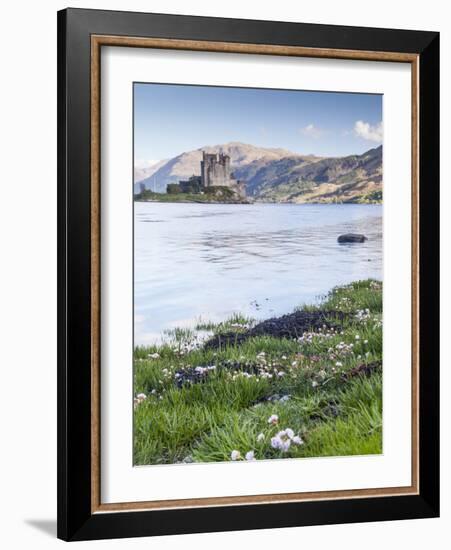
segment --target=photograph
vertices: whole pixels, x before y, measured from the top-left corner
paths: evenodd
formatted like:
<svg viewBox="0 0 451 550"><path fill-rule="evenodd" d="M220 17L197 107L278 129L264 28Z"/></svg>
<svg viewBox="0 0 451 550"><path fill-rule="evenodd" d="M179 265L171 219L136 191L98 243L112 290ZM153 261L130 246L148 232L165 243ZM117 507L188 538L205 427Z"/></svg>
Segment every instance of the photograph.
<svg viewBox="0 0 451 550"><path fill-rule="evenodd" d="M383 454L383 444L383 94L133 82L133 175L128 182L133 206L133 408L133 462L135 466L316 458Z"/></svg>

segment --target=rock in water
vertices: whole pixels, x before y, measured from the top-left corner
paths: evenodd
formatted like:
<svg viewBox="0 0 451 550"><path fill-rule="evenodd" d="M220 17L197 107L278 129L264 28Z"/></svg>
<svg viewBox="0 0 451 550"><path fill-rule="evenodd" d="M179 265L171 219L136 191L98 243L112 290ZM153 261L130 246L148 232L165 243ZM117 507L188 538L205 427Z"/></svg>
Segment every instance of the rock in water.
<svg viewBox="0 0 451 550"><path fill-rule="evenodd" d="M361 234L347 233L349 234L344 234L339 236L337 240L339 244L340 243L361 243L367 240L367 238L365 235Z"/></svg>

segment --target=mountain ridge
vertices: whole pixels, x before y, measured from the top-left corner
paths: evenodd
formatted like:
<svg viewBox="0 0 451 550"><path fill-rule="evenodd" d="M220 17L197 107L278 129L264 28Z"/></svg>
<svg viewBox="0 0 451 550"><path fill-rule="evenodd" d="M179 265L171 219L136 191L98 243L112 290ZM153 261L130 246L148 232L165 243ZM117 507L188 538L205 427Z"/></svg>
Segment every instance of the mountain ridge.
<svg viewBox="0 0 451 550"><path fill-rule="evenodd" d="M257 201L274 202L379 202L382 196L382 145L359 155L349 155L342 157L323 157L312 155L305 155L279 148L265 148L239 142L231 142L212 146L207 146L180 154L164 163L150 176L135 184L135 192L139 191L140 184L153 191L166 192L166 185L199 173L202 151L224 153L230 155L232 168L236 178L245 181L247 195Z"/></svg>

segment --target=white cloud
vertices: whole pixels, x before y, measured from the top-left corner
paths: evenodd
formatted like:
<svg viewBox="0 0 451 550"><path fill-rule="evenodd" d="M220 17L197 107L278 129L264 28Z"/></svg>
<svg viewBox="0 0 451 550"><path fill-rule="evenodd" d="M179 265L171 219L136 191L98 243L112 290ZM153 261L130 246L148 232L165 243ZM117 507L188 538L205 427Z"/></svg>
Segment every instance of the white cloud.
<svg viewBox="0 0 451 550"><path fill-rule="evenodd" d="M308 125L304 127L300 130L303 135L309 137L316 139L322 136L324 132L313 124L308 124Z"/></svg>
<svg viewBox="0 0 451 550"><path fill-rule="evenodd" d="M354 128L354 132L357 136L362 138L366 140L377 142L382 142L383 138L383 127L381 122L375 125L370 124L361 120L355 122Z"/></svg>

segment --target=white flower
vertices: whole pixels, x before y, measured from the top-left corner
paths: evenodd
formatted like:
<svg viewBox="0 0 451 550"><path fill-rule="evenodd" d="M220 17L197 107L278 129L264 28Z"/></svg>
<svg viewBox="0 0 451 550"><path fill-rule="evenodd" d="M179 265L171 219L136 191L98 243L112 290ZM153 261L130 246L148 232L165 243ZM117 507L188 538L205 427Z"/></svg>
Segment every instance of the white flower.
<svg viewBox="0 0 451 550"><path fill-rule="evenodd" d="M155 352L156 353L148 354L148 357L152 359L156 359L160 358L160 355L159 354Z"/></svg>
<svg viewBox="0 0 451 550"><path fill-rule="evenodd" d="M233 450L231 453L231 460L234 461L238 460L241 456L239 451L237 450Z"/></svg>
<svg viewBox="0 0 451 550"><path fill-rule="evenodd" d="M364 340L364 344L368 344L368 340Z"/></svg>
<svg viewBox="0 0 451 550"><path fill-rule="evenodd" d="M245 456L246 461L251 461L255 460L254 451L252 450L250 451L248 451Z"/></svg>
<svg viewBox="0 0 451 550"><path fill-rule="evenodd" d="M288 436L285 430L284 431L280 431L277 435L271 438L271 446L275 449L282 450L280 451L287 452L289 449L291 444L291 440Z"/></svg>
<svg viewBox="0 0 451 550"><path fill-rule="evenodd" d="M137 393L137 399L140 400L145 400L147 396L145 396L147 395L143 393L139 393L138 395Z"/></svg>
<svg viewBox="0 0 451 550"><path fill-rule="evenodd" d="M299 436L295 436L292 438L292 442L297 445L302 445L304 443L301 437Z"/></svg>
<svg viewBox="0 0 451 550"><path fill-rule="evenodd" d="M291 439L294 437L294 431L291 429L289 428L287 428L284 430L286 435Z"/></svg>
<svg viewBox="0 0 451 550"><path fill-rule="evenodd" d="M259 442L263 441L265 437L263 433L262 432L258 434L257 438L257 442Z"/></svg>
<svg viewBox="0 0 451 550"><path fill-rule="evenodd" d="M195 370L196 373L203 376L209 369L208 367L196 366L194 370Z"/></svg>
<svg viewBox="0 0 451 550"><path fill-rule="evenodd" d="M336 367L341 367L344 365L340 362L338 360L335 364Z"/></svg>
<svg viewBox="0 0 451 550"><path fill-rule="evenodd" d="M317 383L314 379L312 382L312 387L314 388L318 386L318 381Z"/></svg>
<svg viewBox="0 0 451 550"><path fill-rule="evenodd" d="M277 424L279 419L278 415L274 414L269 417L267 422L270 424Z"/></svg>
<svg viewBox="0 0 451 550"><path fill-rule="evenodd" d="M357 340L361 339L360 338L360 337L357 333L355 336L356 341Z"/></svg>

